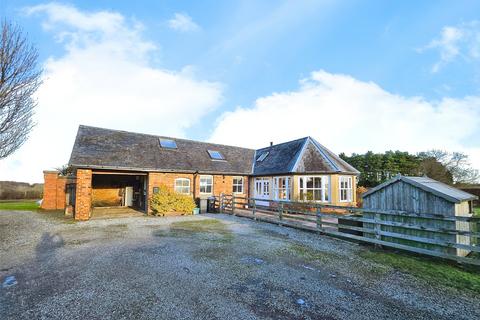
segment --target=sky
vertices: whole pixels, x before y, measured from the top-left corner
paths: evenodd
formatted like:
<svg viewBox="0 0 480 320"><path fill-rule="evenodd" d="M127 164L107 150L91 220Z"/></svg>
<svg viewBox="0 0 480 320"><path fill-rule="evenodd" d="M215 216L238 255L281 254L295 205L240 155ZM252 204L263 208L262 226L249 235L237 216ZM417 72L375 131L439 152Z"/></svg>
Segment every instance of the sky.
<svg viewBox="0 0 480 320"><path fill-rule="evenodd" d="M43 182L43 171L67 164L79 124L257 148L310 135L335 152L357 153L393 150L416 152L434 149L463 152L469 155L471 164L480 170L480 2L476 1L240 1L76 1L58 2L1 0L0 15L20 25L40 52L39 62L44 71L43 82L36 95L35 128L29 140L14 154L0 162L0 180Z"/></svg>

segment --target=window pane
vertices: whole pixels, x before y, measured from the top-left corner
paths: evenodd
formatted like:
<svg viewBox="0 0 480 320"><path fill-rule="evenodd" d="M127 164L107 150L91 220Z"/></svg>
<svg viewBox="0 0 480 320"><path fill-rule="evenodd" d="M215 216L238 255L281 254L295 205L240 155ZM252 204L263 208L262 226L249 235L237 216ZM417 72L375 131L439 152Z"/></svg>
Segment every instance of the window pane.
<svg viewBox="0 0 480 320"><path fill-rule="evenodd" d="M321 194L321 190L314 190L314 200L319 201L323 200L322 199Z"/></svg>
<svg viewBox="0 0 480 320"><path fill-rule="evenodd" d="M224 158L222 154L218 151L211 150L207 150L211 158L217 160L223 160Z"/></svg>
<svg viewBox="0 0 480 320"><path fill-rule="evenodd" d="M299 183L300 189L303 189L304 185L304 178L302 177L299 178Z"/></svg>
<svg viewBox="0 0 480 320"><path fill-rule="evenodd" d="M321 188L321 178L319 177L315 177L314 180L314 187L317 188Z"/></svg>
<svg viewBox="0 0 480 320"><path fill-rule="evenodd" d="M174 140L168 139L163 139L161 137L160 141L160 144L162 148L166 148L173 149L177 148L176 142Z"/></svg>
<svg viewBox="0 0 480 320"><path fill-rule="evenodd" d="M306 179L306 187L309 188L313 188L313 178L309 177L307 178Z"/></svg>

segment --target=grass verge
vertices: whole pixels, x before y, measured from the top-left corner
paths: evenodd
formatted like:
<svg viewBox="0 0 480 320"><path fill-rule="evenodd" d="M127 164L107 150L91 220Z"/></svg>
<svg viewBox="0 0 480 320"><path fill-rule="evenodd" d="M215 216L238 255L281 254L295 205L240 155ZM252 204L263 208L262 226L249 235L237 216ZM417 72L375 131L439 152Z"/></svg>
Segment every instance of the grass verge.
<svg viewBox="0 0 480 320"><path fill-rule="evenodd" d="M476 207L475 209L474 207L474 216L479 217L480 217L480 207Z"/></svg>
<svg viewBox="0 0 480 320"><path fill-rule="evenodd" d="M12 210L31 211L35 211L39 209L39 205L37 204L37 200L22 200L18 201L0 201L0 210Z"/></svg>
<svg viewBox="0 0 480 320"><path fill-rule="evenodd" d="M440 284L449 287L453 287L457 289L463 290L467 289L480 294L480 272L472 268L464 269L441 260L424 257L419 257L399 252L391 252L380 250L365 250L359 255L364 258L375 261L381 265L393 268L402 272L407 273L424 280L431 284Z"/></svg>

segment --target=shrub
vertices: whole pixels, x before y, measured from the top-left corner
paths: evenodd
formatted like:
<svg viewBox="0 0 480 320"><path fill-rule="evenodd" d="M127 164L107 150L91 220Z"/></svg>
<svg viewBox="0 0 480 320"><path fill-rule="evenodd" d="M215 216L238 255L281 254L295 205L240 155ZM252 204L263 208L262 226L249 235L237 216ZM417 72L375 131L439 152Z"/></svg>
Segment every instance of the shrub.
<svg viewBox="0 0 480 320"><path fill-rule="evenodd" d="M162 185L159 188L159 193L153 194L150 200L150 205L155 215L165 215L165 213L169 213L173 212L191 214L193 213L193 209L196 207L195 203L192 197L188 195L182 195L170 190L168 187Z"/></svg>

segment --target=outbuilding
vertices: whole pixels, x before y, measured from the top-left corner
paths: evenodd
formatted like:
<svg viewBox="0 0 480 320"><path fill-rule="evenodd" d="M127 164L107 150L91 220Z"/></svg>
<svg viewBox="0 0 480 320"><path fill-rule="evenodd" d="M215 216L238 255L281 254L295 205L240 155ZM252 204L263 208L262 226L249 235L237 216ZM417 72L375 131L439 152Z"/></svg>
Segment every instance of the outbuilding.
<svg viewBox="0 0 480 320"><path fill-rule="evenodd" d="M382 220L388 220L431 229L437 229L471 231L471 223L467 221L462 221L431 219L432 215L438 215L448 217L471 217L473 213L473 201L479 197L427 177L412 177L397 175L396 177L370 190L363 194L363 207L366 211L365 218L373 218L374 213L368 213L368 209L379 211L405 213L412 216L400 215L382 215ZM410 236L403 239L399 237L391 237L383 235L381 240L412 245L431 250L463 256L467 255L471 251L463 249L413 241L410 239L421 238L436 239L451 243L472 245L471 237L453 232L447 233L417 230L395 226L381 225L381 231L388 233L402 234ZM365 224L366 228L374 226Z"/></svg>

